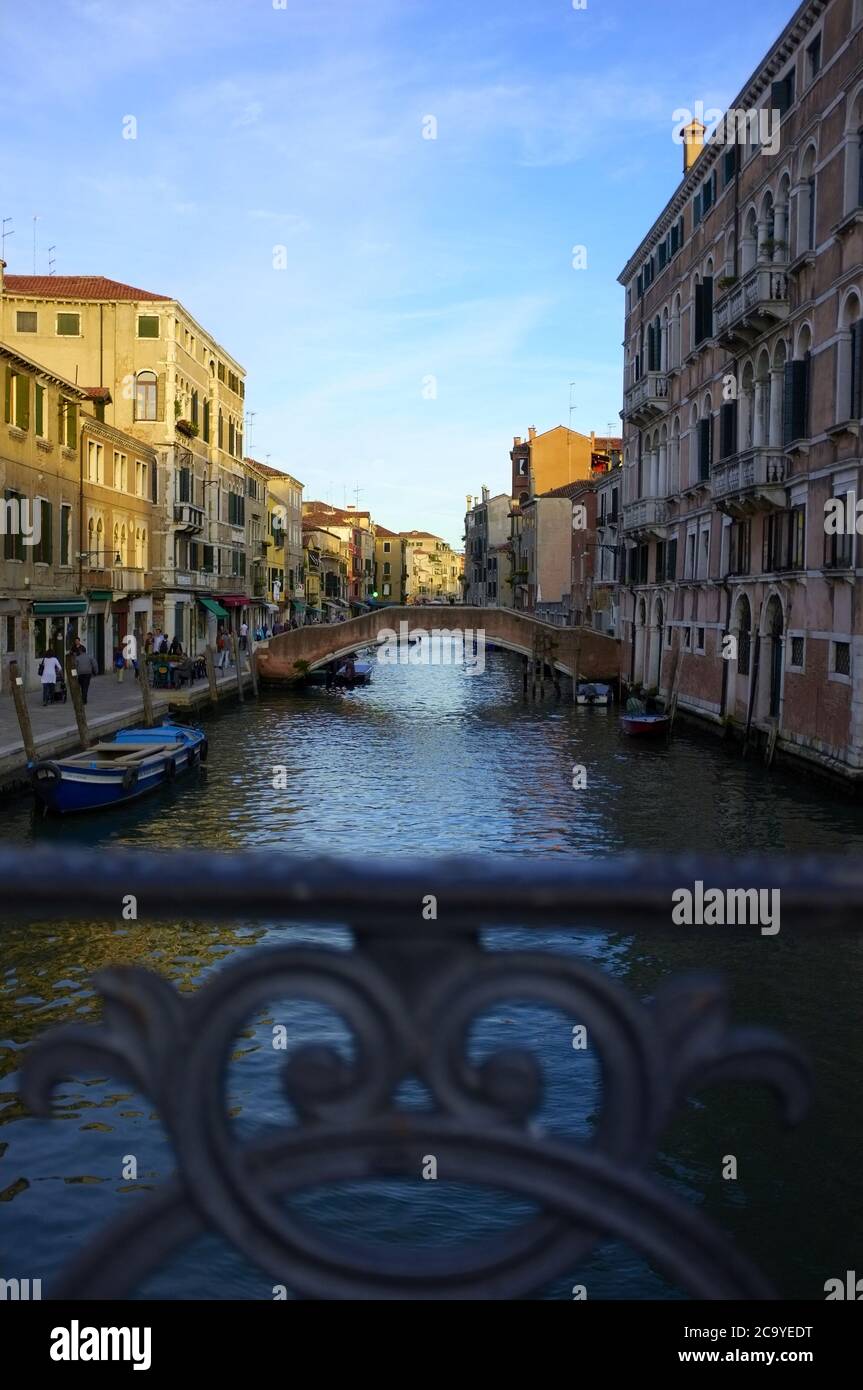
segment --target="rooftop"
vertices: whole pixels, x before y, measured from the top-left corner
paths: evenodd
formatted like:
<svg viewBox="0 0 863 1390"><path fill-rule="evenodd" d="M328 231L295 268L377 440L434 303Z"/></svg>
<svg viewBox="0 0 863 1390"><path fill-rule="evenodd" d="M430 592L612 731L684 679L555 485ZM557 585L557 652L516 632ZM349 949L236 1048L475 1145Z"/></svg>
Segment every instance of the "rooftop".
<svg viewBox="0 0 863 1390"><path fill-rule="evenodd" d="M171 297L138 288L100 276L68 276L10 275L4 276L4 289L6 293L55 299L75 299L123 301L169 301Z"/></svg>

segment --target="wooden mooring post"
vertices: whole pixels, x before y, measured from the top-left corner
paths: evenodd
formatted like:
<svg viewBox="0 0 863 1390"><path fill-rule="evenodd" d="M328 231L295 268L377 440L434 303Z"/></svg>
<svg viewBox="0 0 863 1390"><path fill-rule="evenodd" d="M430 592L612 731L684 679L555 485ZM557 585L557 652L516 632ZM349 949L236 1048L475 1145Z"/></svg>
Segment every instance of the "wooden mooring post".
<svg viewBox="0 0 863 1390"><path fill-rule="evenodd" d="M214 649L208 644L205 648L205 661L208 680L210 700L214 707L218 702L218 690L216 677Z"/></svg>
<svg viewBox="0 0 863 1390"><path fill-rule="evenodd" d="M28 760L36 760L36 751L29 711L26 701L23 678L20 674L17 661L13 659L9 663L9 671L11 691L16 714L21 731L23 744Z"/></svg>
<svg viewBox="0 0 863 1390"><path fill-rule="evenodd" d="M145 727L154 727L156 720L153 704L152 693L149 681L148 663L144 660L139 662L139 681L141 688Z"/></svg>
<svg viewBox="0 0 863 1390"><path fill-rule="evenodd" d="M242 673L240 661L240 651L236 633L231 633L232 651L236 672L239 702L244 702L244 694Z"/></svg>
<svg viewBox="0 0 863 1390"><path fill-rule="evenodd" d="M256 653L250 637L249 640L249 668L251 676L253 692L255 699L259 699L259 694Z"/></svg>
<svg viewBox="0 0 863 1390"><path fill-rule="evenodd" d="M73 705L82 749L90 747L92 741L89 732L85 708L75 665L74 653L68 652L65 659L65 666L67 689Z"/></svg>

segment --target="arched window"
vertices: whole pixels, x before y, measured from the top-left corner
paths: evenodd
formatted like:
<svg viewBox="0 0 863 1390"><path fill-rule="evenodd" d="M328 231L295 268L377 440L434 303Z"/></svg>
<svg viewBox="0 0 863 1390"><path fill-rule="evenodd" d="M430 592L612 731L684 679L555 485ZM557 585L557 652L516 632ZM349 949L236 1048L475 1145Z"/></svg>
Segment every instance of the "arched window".
<svg viewBox="0 0 863 1390"><path fill-rule="evenodd" d="M100 517L97 522L95 533L94 567L101 568L103 564L104 548L104 530L102 518Z"/></svg>
<svg viewBox="0 0 863 1390"><path fill-rule="evenodd" d="M859 420L863 412L863 326L860 296L856 290L849 293L842 305L837 340L836 400L835 416L837 423L847 420Z"/></svg>
<svg viewBox="0 0 863 1390"><path fill-rule="evenodd" d="M135 419L141 421L155 421L157 417L157 378L155 373L151 371L141 371L136 378L135 411Z"/></svg>
<svg viewBox="0 0 863 1390"><path fill-rule="evenodd" d="M88 559L88 567L92 569L97 567L97 559L95 549L95 521L93 516L90 516L88 523L88 541L87 545Z"/></svg>

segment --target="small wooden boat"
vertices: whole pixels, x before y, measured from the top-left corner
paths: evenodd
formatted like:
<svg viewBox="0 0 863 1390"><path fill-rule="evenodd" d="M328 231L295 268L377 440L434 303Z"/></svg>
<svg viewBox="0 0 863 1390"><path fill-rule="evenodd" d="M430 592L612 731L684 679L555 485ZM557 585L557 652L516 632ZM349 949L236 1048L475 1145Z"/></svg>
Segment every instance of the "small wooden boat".
<svg viewBox="0 0 863 1390"><path fill-rule="evenodd" d="M333 677L333 683L336 687L347 688L352 688L369 684L371 680L372 662L355 661L353 675L348 674L345 666L340 666Z"/></svg>
<svg viewBox="0 0 863 1390"><path fill-rule="evenodd" d="M620 720L623 731L630 736L651 737L659 737L668 732L670 724L670 719L668 715L660 714L645 714L624 714Z"/></svg>
<svg viewBox="0 0 863 1390"><path fill-rule="evenodd" d="M36 798L50 811L66 814L113 807L143 796L207 760L207 738L201 729L166 723L152 728L129 728L118 731L113 741L100 742L85 751L55 760L36 759L27 764Z"/></svg>
<svg viewBox="0 0 863 1390"><path fill-rule="evenodd" d="M600 683L588 683L584 682L577 685L576 696L576 704L581 705L607 707L611 705L613 697L612 686Z"/></svg>

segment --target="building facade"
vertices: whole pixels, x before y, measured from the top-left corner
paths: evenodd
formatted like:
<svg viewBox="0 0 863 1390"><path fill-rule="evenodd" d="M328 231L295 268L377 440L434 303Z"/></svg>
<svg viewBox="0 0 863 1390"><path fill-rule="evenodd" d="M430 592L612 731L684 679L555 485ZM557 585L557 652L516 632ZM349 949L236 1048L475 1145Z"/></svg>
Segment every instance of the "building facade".
<svg viewBox="0 0 863 1390"><path fill-rule="evenodd" d="M9 346L0 344L4 400L0 468L3 508L0 517L0 691L8 689L8 662L14 658L27 687L39 686L38 664L50 649L62 660L73 636L82 639L102 670L110 669L113 652L132 633L141 647L152 620L152 579L149 554L158 513L150 497L157 462L156 451L101 419L110 400L109 391L77 386Z"/></svg>
<svg viewBox="0 0 863 1390"><path fill-rule="evenodd" d="M407 574L404 539L396 533L380 525L375 526L375 588L378 600L385 603L404 604L406 600L406 588Z"/></svg>
<svg viewBox="0 0 863 1390"><path fill-rule="evenodd" d="M828 511L859 496L863 405L863 10L858 0L805 0L735 99L715 141L694 122L685 131L683 180L619 276L626 291L625 459L622 533L627 551L626 583L620 594L625 676L650 688L678 691L681 706L848 776L863 772L863 621L856 601L863 572L857 532L829 530ZM778 139L764 140L770 111L782 113Z"/></svg>
<svg viewBox="0 0 863 1390"><path fill-rule="evenodd" d="M160 524L151 532L150 563L153 576L152 620L194 653L215 636L216 620L211 600L248 616L250 579L245 516L246 484L243 466L244 374L239 364L200 326L176 299L100 277L7 275L0 266L0 339L71 380L81 381L110 392L103 420L158 452L158 466L152 478L151 500L161 509Z"/></svg>
<svg viewBox="0 0 863 1390"><path fill-rule="evenodd" d="M501 493L492 497L487 487L483 485L479 499L468 497L465 520L464 589L464 602L478 606L512 606L510 523L511 500L509 494Z"/></svg>

